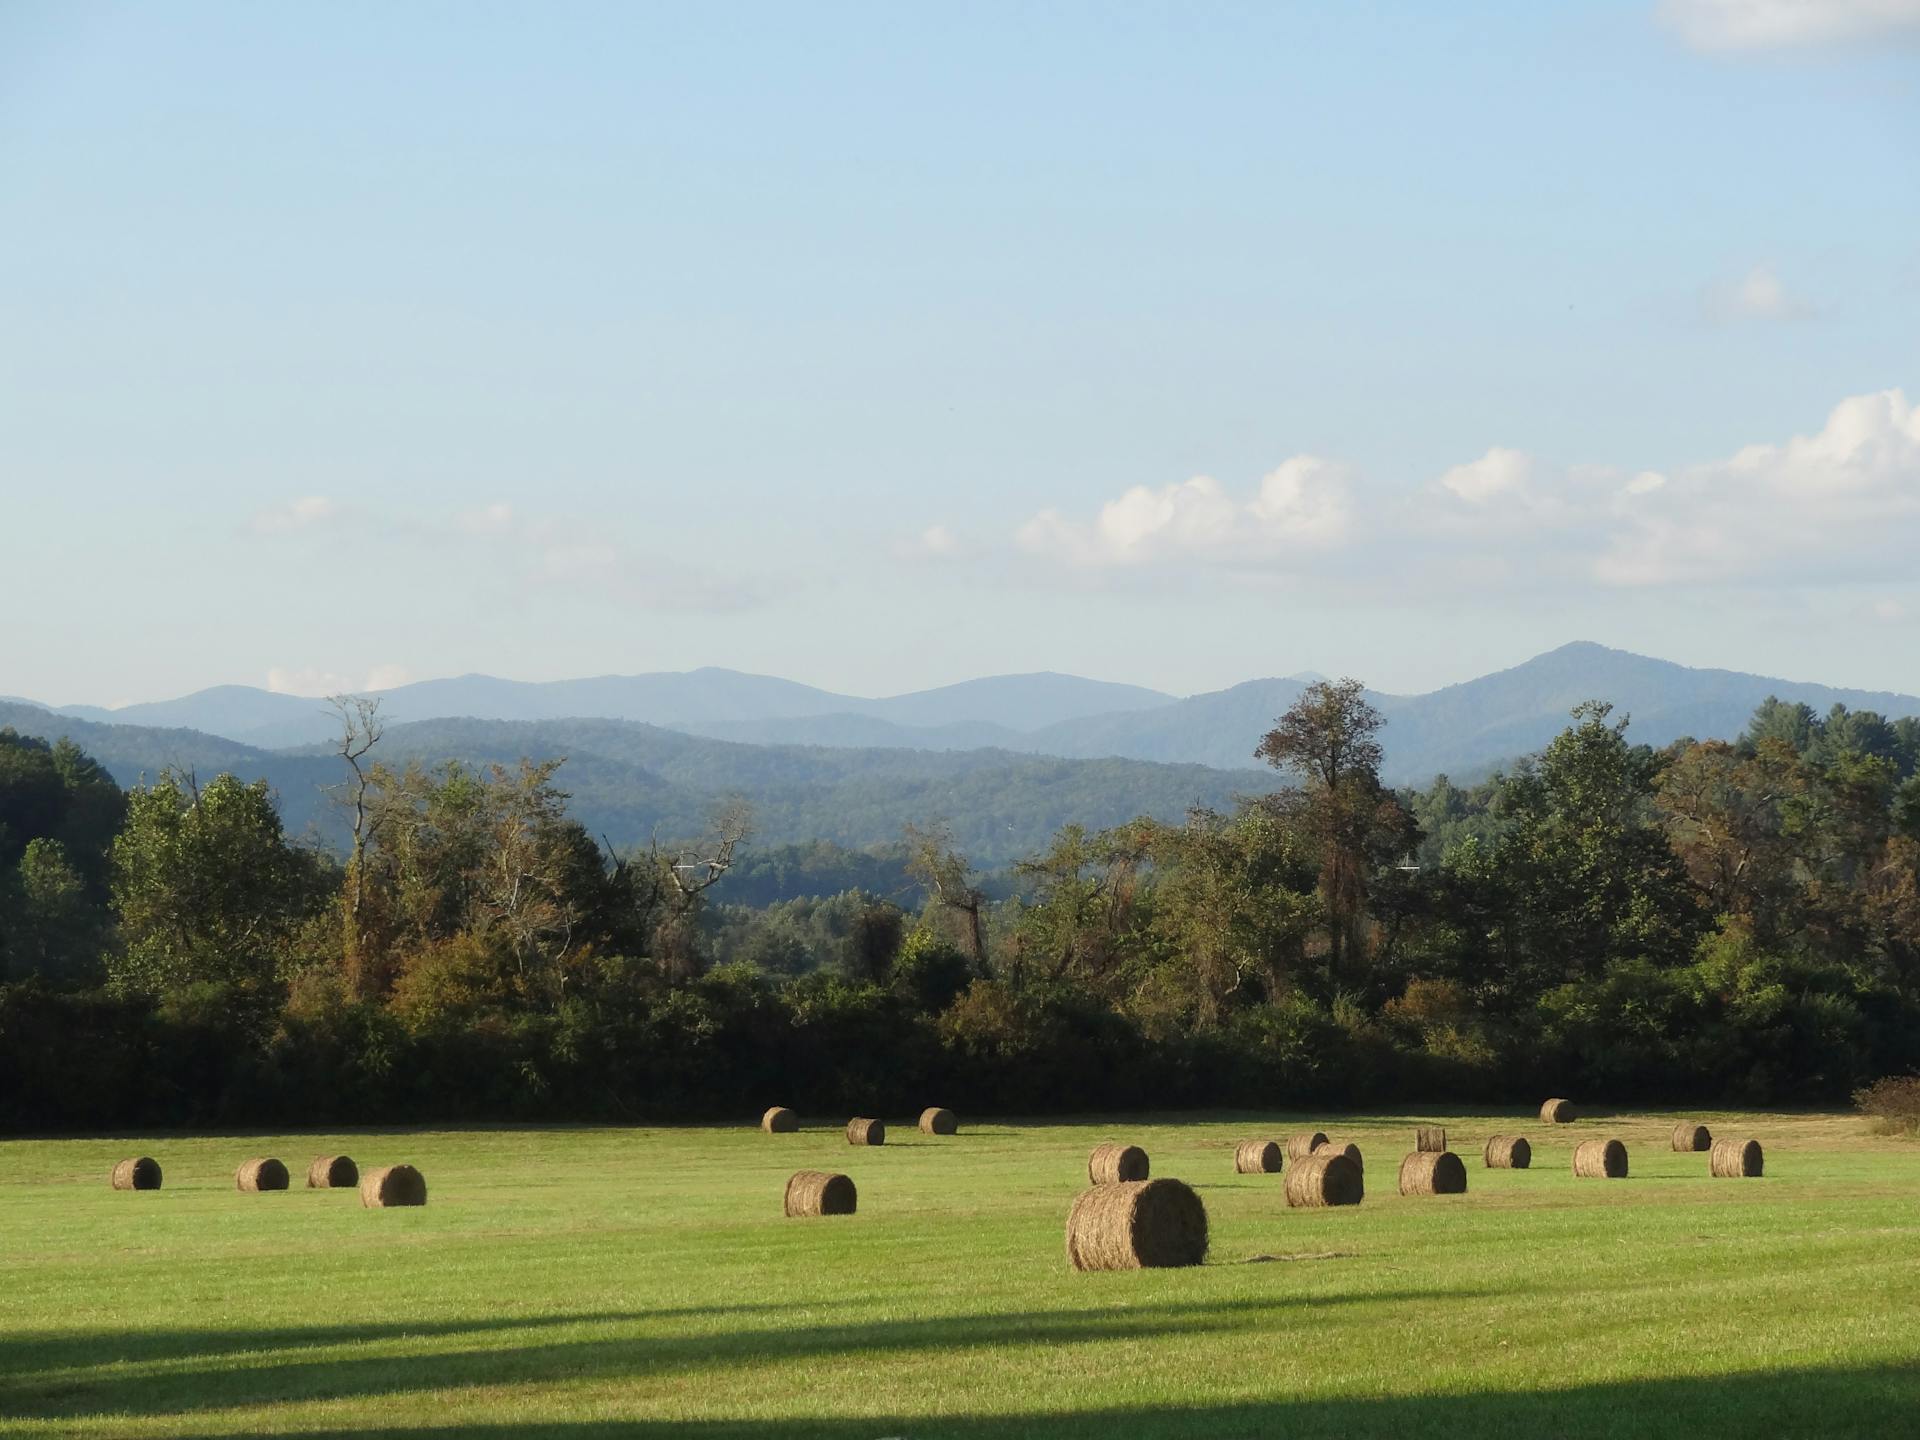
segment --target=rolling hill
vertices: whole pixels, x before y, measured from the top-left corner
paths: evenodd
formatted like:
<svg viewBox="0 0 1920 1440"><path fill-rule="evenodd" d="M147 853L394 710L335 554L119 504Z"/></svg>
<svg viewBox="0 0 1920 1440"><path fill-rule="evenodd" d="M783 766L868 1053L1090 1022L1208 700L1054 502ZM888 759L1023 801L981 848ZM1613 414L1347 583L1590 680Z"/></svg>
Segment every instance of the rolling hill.
<svg viewBox="0 0 1920 1440"><path fill-rule="evenodd" d="M378 752L389 763L435 763L451 757L473 764L514 764L522 757L566 757L557 782L573 796L571 810L590 830L622 848L698 834L710 813L730 795L743 795L753 805L755 842L765 847L823 838L853 849L894 844L907 824L946 818L961 849L982 867L998 868L1043 846L1060 825L1075 821L1102 828L1144 814L1177 820L1191 805L1227 806L1259 776L1122 759L1067 759L994 750L936 751L744 745L618 720L494 721L455 719L393 725ZM66 734L100 760L123 785L151 777L164 767L265 779L276 791L287 828L337 845L342 831L328 791L341 778L341 762L322 746L271 751L188 730L99 724L24 704L0 704L0 725L53 739Z"/></svg>

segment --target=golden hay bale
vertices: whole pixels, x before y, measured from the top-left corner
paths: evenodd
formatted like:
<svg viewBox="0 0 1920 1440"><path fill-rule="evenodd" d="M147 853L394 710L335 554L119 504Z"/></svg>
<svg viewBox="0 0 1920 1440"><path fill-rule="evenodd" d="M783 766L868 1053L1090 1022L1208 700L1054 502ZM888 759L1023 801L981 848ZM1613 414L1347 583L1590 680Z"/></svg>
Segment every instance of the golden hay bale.
<svg viewBox="0 0 1920 1440"><path fill-rule="evenodd" d="M1399 1193L1404 1196L1463 1194L1467 1188L1466 1168L1459 1156L1449 1151L1416 1151L1403 1158L1398 1177Z"/></svg>
<svg viewBox="0 0 1920 1440"><path fill-rule="evenodd" d="M781 1106L774 1106L764 1112L761 1123L762 1130L768 1134L787 1133L796 1133L799 1129L799 1120L794 1110Z"/></svg>
<svg viewBox="0 0 1920 1440"><path fill-rule="evenodd" d="M1364 1197L1364 1178L1362 1168L1343 1151L1329 1148L1292 1162L1283 1183L1286 1200L1290 1207L1321 1207L1359 1204Z"/></svg>
<svg viewBox="0 0 1920 1440"><path fill-rule="evenodd" d="M1545 1122L1553 1124L1571 1123L1576 1118L1572 1104L1568 1099L1549 1099L1541 1106L1540 1119Z"/></svg>
<svg viewBox="0 0 1920 1440"><path fill-rule="evenodd" d="M423 1206L427 1201L427 1188L422 1174L412 1165L400 1164L375 1169L364 1177L360 1190L363 1206L370 1208L405 1206Z"/></svg>
<svg viewBox="0 0 1920 1440"><path fill-rule="evenodd" d="M1244 1140L1237 1144L1235 1154L1235 1172L1242 1174L1279 1173L1283 1168L1284 1157L1280 1146L1274 1140Z"/></svg>
<svg viewBox="0 0 1920 1440"><path fill-rule="evenodd" d="M1089 1182L1095 1186L1147 1180L1149 1173L1149 1158L1147 1152L1140 1147L1117 1142L1107 1142L1096 1146L1090 1154L1088 1164Z"/></svg>
<svg viewBox="0 0 1920 1440"><path fill-rule="evenodd" d="M1495 1135L1488 1139L1483 1150L1484 1165L1488 1168L1525 1169L1530 1167L1531 1155L1530 1142L1522 1136Z"/></svg>
<svg viewBox="0 0 1920 1440"><path fill-rule="evenodd" d="M1674 1126L1671 1143L1673 1151L1687 1153L1709 1151L1713 1143L1708 1127L1692 1122L1682 1122Z"/></svg>
<svg viewBox="0 0 1920 1440"><path fill-rule="evenodd" d="M940 1107L930 1107L922 1111L919 1121L919 1128L924 1134L948 1136L957 1134L958 1122L956 1115L950 1110Z"/></svg>
<svg viewBox="0 0 1920 1440"><path fill-rule="evenodd" d="M784 1212L787 1217L804 1217L855 1214L857 1204L857 1192L853 1181L847 1175L809 1170L794 1173L787 1183L784 1202Z"/></svg>
<svg viewBox="0 0 1920 1440"><path fill-rule="evenodd" d="M1356 1143L1339 1144L1328 1139L1315 1147L1314 1154L1332 1153L1341 1154L1353 1162L1355 1166L1364 1170L1362 1154Z"/></svg>
<svg viewBox="0 0 1920 1440"><path fill-rule="evenodd" d="M1710 1176L1725 1178L1749 1178L1763 1176L1763 1154L1761 1145L1754 1139L1723 1139L1712 1143L1710 1155Z"/></svg>
<svg viewBox="0 0 1920 1440"><path fill-rule="evenodd" d="M1196 1265L1204 1260L1208 1246L1208 1225L1203 1203L1194 1190L1175 1178L1094 1185L1074 1201L1065 1226L1068 1260L1076 1270L1121 1270Z"/></svg>
<svg viewBox="0 0 1920 1440"><path fill-rule="evenodd" d="M1286 1156L1289 1161L1296 1161L1309 1157L1317 1147L1326 1143L1329 1139L1325 1133L1316 1131L1309 1134L1300 1134L1289 1137L1285 1144Z"/></svg>
<svg viewBox="0 0 1920 1440"><path fill-rule="evenodd" d="M359 1173L357 1165L350 1157L343 1155L317 1157L310 1162L306 1178L307 1188L355 1188L359 1183Z"/></svg>
<svg viewBox="0 0 1920 1440"><path fill-rule="evenodd" d="M1582 1141L1576 1148L1573 1158L1573 1172L1576 1177L1591 1178L1626 1178L1628 1171L1628 1152L1624 1144L1616 1139L1596 1139Z"/></svg>
<svg viewBox="0 0 1920 1440"><path fill-rule="evenodd" d="M150 1157L127 1158L117 1163L111 1174L110 1180L111 1188L118 1190L149 1190L161 1188L162 1174L160 1165Z"/></svg>
<svg viewBox="0 0 1920 1440"><path fill-rule="evenodd" d="M1447 1150L1447 1134L1444 1126L1418 1126L1416 1133L1416 1152L1443 1152Z"/></svg>
<svg viewBox="0 0 1920 1440"><path fill-rule="evenodd" d="M236 1172L236 1187L243 1192L256 1192L286 1190L289 1186L289 1173L283 1162L273 1157L257 1157L244 1162Z"/></svg>
<svg viewBox="0 0 1920 1440"><path fill-rule="evenodd" d="M872 1118L854 1118L848 1122L846 1129L846 1137L849 1144L875 1146L884 1144L886 1136L885 1124L880 1120Z"/></svg>

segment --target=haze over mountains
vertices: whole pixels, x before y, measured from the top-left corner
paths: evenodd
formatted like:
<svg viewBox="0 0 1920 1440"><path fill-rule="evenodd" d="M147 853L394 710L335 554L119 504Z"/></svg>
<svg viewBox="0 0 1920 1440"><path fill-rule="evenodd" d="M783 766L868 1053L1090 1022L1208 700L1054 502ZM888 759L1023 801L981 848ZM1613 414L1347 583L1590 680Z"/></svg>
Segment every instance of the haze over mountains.
<svg viewBox="0 0 1920 1440"><path fill-rule="evenodd" d="M583 818L619 846L694 831L717 799L736 792L753 801L763 844L824 838L855 847L894 841L905 823L945 815L977 861L998 865L1036 848L1060 824L1110 825L1142 813L1174 819L1193 803L1220 806L1276 783L1253 759L1254 744L1315 676L1262 679L1190 698L1059 674L999 676L884 699L844 696L780 678L709 669L531 684L480 676L421 682L381 693L389 760L496 762L568 757L561 778ZM1424 784L1439 772L1469 780L1544 746L1583 699L1604 698L1632 717L1631 737L1657 746L1683 736L1732 738L1769 694L1825 710L1837 703L1894 717L1920 714L1920 698L1685 667L1580 641L1501 672L1420 696L1373 695L1386 718L1384 776L1395 784ZM326 747L338 724L322 701L227 685L173 700L109 709L0 700L0 722L30 734L71 735L128 784L167 765L270 779L292 828L331 826L324 788L337 780L339 764Z"/></svg>

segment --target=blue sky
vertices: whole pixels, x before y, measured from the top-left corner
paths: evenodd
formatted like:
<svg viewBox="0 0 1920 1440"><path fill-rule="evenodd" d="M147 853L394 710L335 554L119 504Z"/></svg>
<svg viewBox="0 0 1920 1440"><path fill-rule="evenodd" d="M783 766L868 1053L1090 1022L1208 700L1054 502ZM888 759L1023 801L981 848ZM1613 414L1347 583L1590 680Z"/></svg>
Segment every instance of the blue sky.
<svg viewBox="0 0 1920 1440"><path fill-rule="evenodd" d="M312 691L477 670L529 679L723 664L870 694L1045 667L1188 692L1311 667L1407 692L1459 680L1579 637L1697 663L1920 693L1920 5L1901 0L1670 0L1670 4L998 6L34 5L0 6L0 589L14 618L0 641L0 693L111 704L231 681Z"/></svg>

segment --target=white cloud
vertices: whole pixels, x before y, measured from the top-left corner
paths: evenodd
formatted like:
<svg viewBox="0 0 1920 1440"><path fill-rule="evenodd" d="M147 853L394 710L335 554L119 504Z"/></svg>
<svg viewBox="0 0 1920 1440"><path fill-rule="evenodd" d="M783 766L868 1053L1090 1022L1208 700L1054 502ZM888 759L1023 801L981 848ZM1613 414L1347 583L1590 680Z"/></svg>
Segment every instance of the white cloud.
<svg viewBox="0 0 1920 1440"><path fill-rule="evenodd" d="M368 673L361 688L366 691L380 691L395 688L411 682L413 676L405 666L390 663L374 666Z"/></svg>
<svg viewBox="0 0 1920 1440"><path fill-rule="evenodd" d="M1660 0L1659 17L1692 47L1703 50L1774 50L1920 35L1920 0Z"/></svg>
<svg viewBox="0 0 1920 1440"><path fill-rule="evenodd" d="M908 561L954 561L966 556L972 547L948 525L942 522L930 525L915 535L898 540L893 547L894 552L900 559Z"/></svg>
<svg viewBox="0 0 1920 1440"><path fill-rule="evenodd" d="M1340 545L1352 520L1347 470L1313 456L1295 456L1265 476L1251 495L1239 499L1212 477L1203 475L1155 489L1137 485L1101 507L1091 521L1074 520L1051 508L1038 512L1015 532L1015 543L1026 552L1085 568L1120 568L1198 559L1254 566Z"/></svg>
<svg viewBox="0 0 1920 1440"><path fill-rule="evenodd" d="M1520 494L1528 488L1533 466L1532 458L1520 451L1494 445L1478 460L1453 467L1441 477L1440 485L1471 505L1483 506L1500 496Z"/></svg>
<svg viewBox="0 0 1920 1440"><path fill-rule="evenodd" d="M1920 549L1920 411L1896 389L1842 400L1817 432L1777 443L1749 445L1722 460L1631 475L1597 466L1556 470L1523 456L1492 468L1495 479L1524 475L1501 489L1469 465L1447 472L1440 485L1454 497L1454 532L1490 541L1525 535L1542 573L1574 559L1602 584L1622 586L1740 582L1765 579L1806 583L1907 576ZM1488 519L1486 494L1521 494L1529 502Z"/></svg>
<svg viewBox="0 0 1920 1440"><path fill-rule="evenodd" d="M529 589L584 592L648 610L684 613L734 613L765 603L765 577L722 574L680 560L636 552L600 528L556 516L528 515L503 502L456 513L441 531L488 548L500 567Z"/></svg>
<svg viewBox="0 0 1920 1440"><path fill-rule="evenodd" d="M375 666L357 682L351 675L312 667L272 667L267 674L267 689L275 693L313 697L351 693L364 693L392 688L408 682L412 676L404 666L388 663Z"/></svg>
<svg viewBox="0 0 1920 1440"><path fill-rule="evenodd" d="M1789 291L1770 265L1760 262L1739 280L1718 282L1703 289L1700 301L1702 313L1708 320L1719 323L1747 320L1784 320L1802 318L1812 314L1812 307Z"/></svg>
<svg viewBox="0 0 1920 1440"><path fill-rule="evenodd" d="M512 507L505 503L498 502L457 514L454 519L455 528L467 534L482 535L494 535L510 533L514 527L515 513Z"/></svg>
<svg viewBox="0 0 1920 1440"><path fill-rule="evenodd" d="M249 521L249 530L258 535L286 534L331 523L340 517L340 507L330 498L322 496L299 497L279 506L256 512Z"/></svg>

